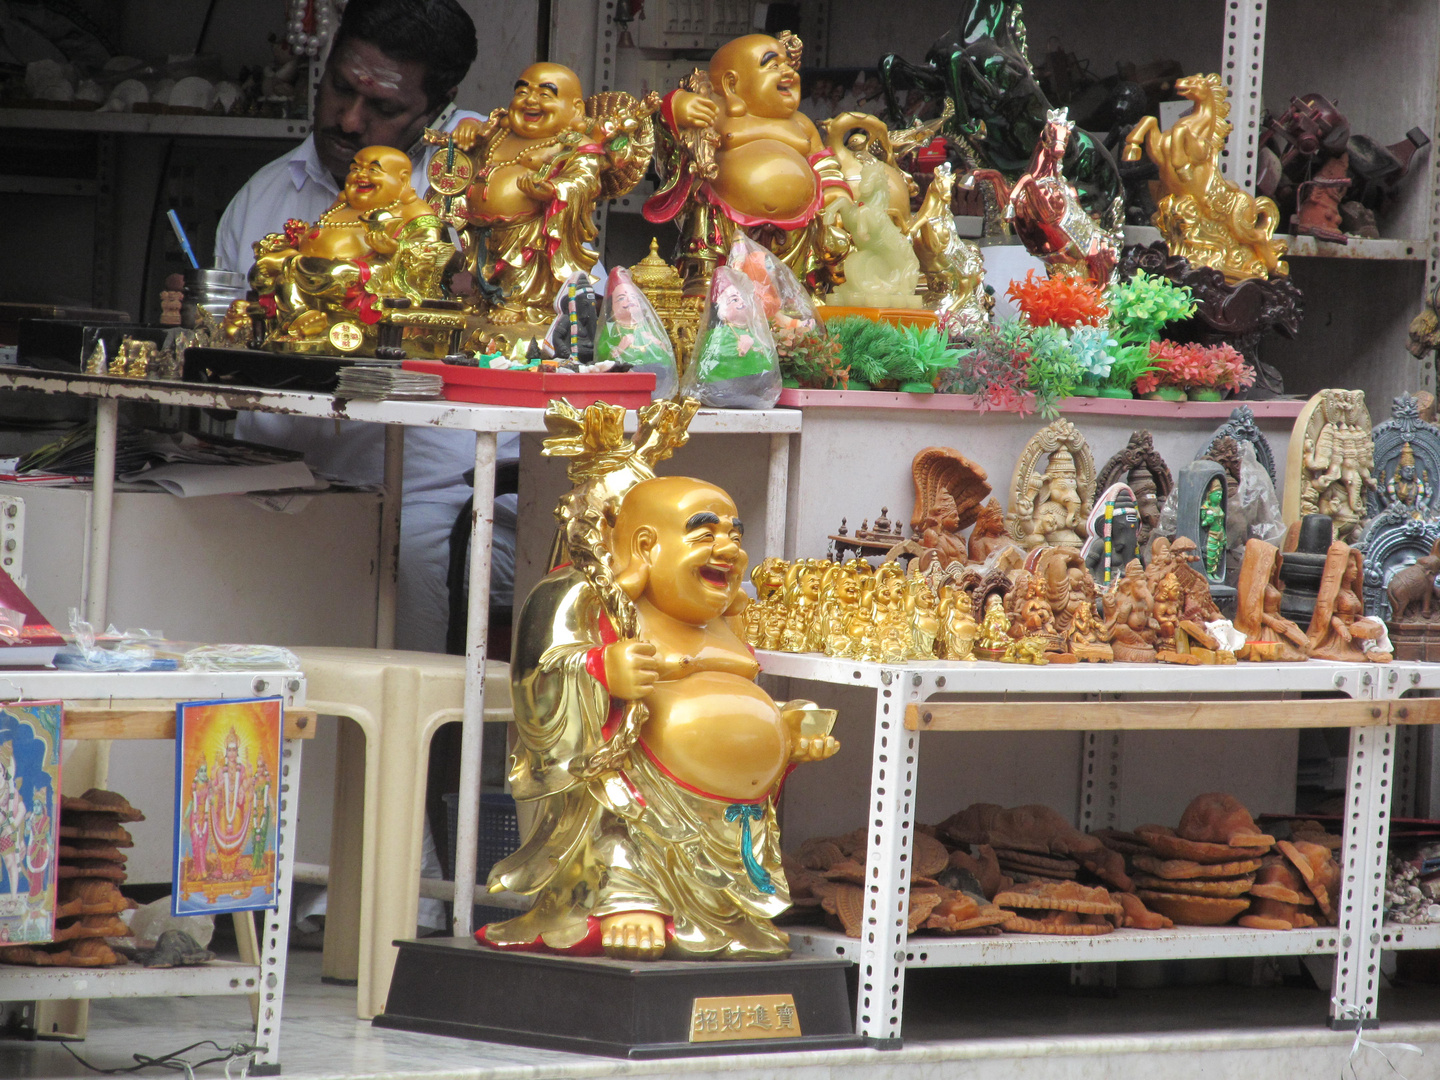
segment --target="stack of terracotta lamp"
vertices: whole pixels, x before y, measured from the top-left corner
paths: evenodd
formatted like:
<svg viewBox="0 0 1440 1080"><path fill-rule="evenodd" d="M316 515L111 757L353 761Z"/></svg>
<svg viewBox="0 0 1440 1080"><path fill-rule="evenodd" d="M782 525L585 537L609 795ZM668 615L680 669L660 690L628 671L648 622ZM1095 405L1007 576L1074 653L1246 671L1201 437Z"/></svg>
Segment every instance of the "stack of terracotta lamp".
<svg viewBox="0 0 1440 1080"><path fill-rule="evenodd" d="M0 948L0 962L40 966L79 967L112 966L126 962L106 943L107 938L129 937L130 929L118 914L139 905L120 894L119 885L126 880L126 856L121 849L133 846L133 839L123 823L142 821L145 816L118 793L93 788L80 797L61 797L61 811L56 922L54 937L49 944Z"/></svg>

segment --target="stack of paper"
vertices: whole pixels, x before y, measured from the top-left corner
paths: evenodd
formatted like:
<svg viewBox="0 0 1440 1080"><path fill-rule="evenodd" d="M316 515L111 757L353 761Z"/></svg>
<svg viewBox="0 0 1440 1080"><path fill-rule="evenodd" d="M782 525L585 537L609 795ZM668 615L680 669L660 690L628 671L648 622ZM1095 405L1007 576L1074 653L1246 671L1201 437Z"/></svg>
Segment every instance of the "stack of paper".
<svg viewBox="0 0 1440 1080"><path fill-rule="evenodd" d="M335 396L340 398L405 399L432 399L441 397L443 392L443 379L440 375L403 370L397 363L382 361L362 361L341 369Z"/></svg>

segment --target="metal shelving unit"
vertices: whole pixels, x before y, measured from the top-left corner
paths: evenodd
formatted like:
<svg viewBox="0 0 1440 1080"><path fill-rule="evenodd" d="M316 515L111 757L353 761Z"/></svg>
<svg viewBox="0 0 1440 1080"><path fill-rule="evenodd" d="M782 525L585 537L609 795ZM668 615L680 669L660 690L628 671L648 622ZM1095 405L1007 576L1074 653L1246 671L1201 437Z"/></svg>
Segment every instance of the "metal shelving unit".
<svg viewBox="0 0 1440 1080"><path fill-rule="evenodd" d="M912 968L1270 956L1335 955L1336 961L1334 1024L1357 1011L1374 1018L1381 938L1380 914L1396 724L1440 723L1440 702L1400 701L1380 689L1392 685L1384 666L1325 662L1241 664L1223 670L1154 664L1054 665L1037 669L983 662L889 665L761 651L762 672L767 676L869 688L875 692L867 864L867 927L859 939L810 928L796 929L791 938L797 954L849 958L861 969L856 1030L878 1045L899 1044L906 970ZM1115 732L1137 730L1297 728L1347 726L1351 732L1339 926L1287 932L1256 931L1232 926L1151 932L1131 930L1090 938L1004 936L966 939L907 936L905 913L922 733L927 743L947 731L1079 731L1093 748ZM1088 798L1080 816L1084 828L1117 824ZM1413 687L1413 665L1397 664L1395 686ZM1412 933L1408 927L1403 936L1415 941L1440 941L1440 929ZM1091 791L1095 777L1085 776L1081 790ZM1097 767L1085 753L1081 772Z"/></svg>
<svg viewBox="0 0 1440 1080"><path fill-rule="evenodd" d="M148 969L131 965L112 968L36 968L0 965L0 1002L27 1002L185 996L252 996L257 1001L254 1043L259 1048L250 1071L258 1075L277 1074L294 862L302 738L288 720L279 778L277 909L265 912L258 953L251 962L215 961L197 968ZM287 709L304 708L305 677L294 671L120 673L14 670L0 673L0 700L61 699L77 713L66 716L64 739L163 738L164 722L155 714L171 710L170 738L173 734L174 702L280 695ZM99 708L120 710L94 726L76 721L78 716ZM313 736L313 719L305 719L305 737Z"/></svg>

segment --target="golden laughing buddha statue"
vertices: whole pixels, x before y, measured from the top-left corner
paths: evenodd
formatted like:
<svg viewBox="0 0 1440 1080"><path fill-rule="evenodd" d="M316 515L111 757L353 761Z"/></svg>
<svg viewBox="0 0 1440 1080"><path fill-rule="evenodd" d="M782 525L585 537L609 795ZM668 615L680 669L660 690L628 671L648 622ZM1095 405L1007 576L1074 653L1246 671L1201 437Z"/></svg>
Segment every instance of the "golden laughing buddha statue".
<svg viewBox="0 0 1440 1080"><path fill-rule="evenodd" d="M849 250L849 239L838 226L828 225L819 211L841 194L852 194L833 152L826 146L813 122L797 109L801 100L798 70L803 49L800 39L787 31L775 37L757 33L732 40L714 53L707 72L696 70L662 104L656 164L664 183L642 210L651 223L677 222L681 231L679 262L689 295L704 295L712 271L741 229L776 253L809 287L823 289Z"/></svg>
<svg viewBox="0 0 1440 1080"><path fill-rule="evenodd" d="M508 108L494 110L486 121L464 120L456 127L455 141L461 150L476 154L467 199L467 217L473 227L468 246L470 268L486 284L473 302L495 327L550 324L556 294L575 271L591 271L598 254L587 245L597 237L593 217L597 201L619 197L632 189L646 171L654 145L650 116L660 103L656 94L639 103L628 94L612 92L585 98L577 74L560 64L538 63L520 73Z"/></svg>
<svg viewBox="0 0 1440 1080"><path fill-rule="evenodd" d="M694 401L656 403L643 410L633 444L623 439L623 410L598 403L580 414L561 403L552 404L546 453L570 455L573 489L560 503L567 561L533 589L521 612L511 676L518 740L509 778L517 801L534 806L533 824L519 851L493 868L489 887L536 897L530 912L481 929L476 937L488 946L627 958L781 958L789 953L788 936L770 921L789 906L774 800L793 763L826 759L839 749L829 730L835 716L802 701L779 706L756 685L757 663L728 620L743 608L743 527L732 498L712 484L678 476L654 478L652 466L683 442Z"/></svg>
<svg viewBox="0 0 1440 1080"><path fill-rule="evenodd" d="M286 221L283 233L271 233L253 245L256 259L248 277L268 320L267 346L281 351L362 354L373 352L387 323L398 322L443 331L425 354L445 355L449 332L463 325L463 316L445 301L440 278L455 249L444 237L444 225L411 186L411 163L405 153L382 145L361 149L353 158L341 196L313 225L297 220ZM423 306L438 309L419 319Z"/></svg>

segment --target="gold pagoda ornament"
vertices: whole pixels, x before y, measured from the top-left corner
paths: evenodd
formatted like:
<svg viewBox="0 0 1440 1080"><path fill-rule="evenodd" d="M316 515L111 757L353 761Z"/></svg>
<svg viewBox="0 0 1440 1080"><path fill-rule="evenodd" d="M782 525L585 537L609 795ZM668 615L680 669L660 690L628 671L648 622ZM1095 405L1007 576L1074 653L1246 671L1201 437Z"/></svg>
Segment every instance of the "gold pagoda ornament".
<svg viewBox="0 0 1440 1080"><path fill-rule="evenodd" d="M705 296L685 296L682 279L676 269L658 255L658 240L652 237L648 255L630 269L632 281L639 287L655 310L671 340L675 355L678 374L683 377L693 350L705 304Z"/></svg>

